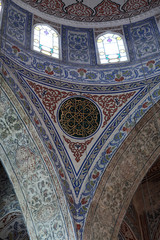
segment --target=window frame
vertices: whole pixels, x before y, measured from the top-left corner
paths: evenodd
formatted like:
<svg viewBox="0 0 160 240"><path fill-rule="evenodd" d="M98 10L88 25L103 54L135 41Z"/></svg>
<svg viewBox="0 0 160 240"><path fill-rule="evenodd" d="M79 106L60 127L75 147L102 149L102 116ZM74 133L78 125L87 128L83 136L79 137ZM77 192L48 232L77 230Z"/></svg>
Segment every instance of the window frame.
<svg viewBox="0 0 160 240"><path fill-rule="evenodd" d="M43 56L51 58L51 59L60 60L62 59L61 43L61 36L57 30L53 27L46 23L40 23L42 22L38 23L37 23L32 26L32 31L31 44L31 48L34 52ZM58 36L59 50L59 57L57 58L53 56L50 56L42 52L38 51L34 49L34 30L36 26L37 26L39 25L43 25L48 27L52 30L54 30Z"/></svg>
<svg viewBox="0 0 160 240"><path fill-rule="evenodd" d="M102 33L97 36L96 35L95 42L96 53L97 59L97 64L100 65L105 65L114 64L118 64L130 62L130 58L129 56L128 49L125 37L121 34L118 32L110 31L106 31ZM121 37L122 38L126 53L127 60L126 61L122 61L109 63L101 63L100 59L98 46L97 41L100 37L105 35L108 34L115 34Z"/></svg>
<svg viewBox="0 0 160 240"><path fill-rule="evenodd" d="M1 0L1 9L0 14L1 12L0 17L0 28L2 28L2 23L3 13L4 3L3 5L3 0Z"/></svg>

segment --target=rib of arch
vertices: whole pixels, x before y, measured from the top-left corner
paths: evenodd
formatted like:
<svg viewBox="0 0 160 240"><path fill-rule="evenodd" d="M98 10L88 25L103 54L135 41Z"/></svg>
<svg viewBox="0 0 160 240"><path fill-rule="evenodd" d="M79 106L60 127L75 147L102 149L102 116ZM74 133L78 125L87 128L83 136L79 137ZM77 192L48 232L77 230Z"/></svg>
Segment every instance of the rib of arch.
<svg viewBox="0 0 160 240"><path fill-rule="evenodd" d="M112 159L111 163L107 168L98 186L92 201L86 221L83 239L86 240L117 240L120 227L131 200L137 188L153 163L155 162L160 154L160 107L159 102L151 108L137 124L117 151Z"/></svg>

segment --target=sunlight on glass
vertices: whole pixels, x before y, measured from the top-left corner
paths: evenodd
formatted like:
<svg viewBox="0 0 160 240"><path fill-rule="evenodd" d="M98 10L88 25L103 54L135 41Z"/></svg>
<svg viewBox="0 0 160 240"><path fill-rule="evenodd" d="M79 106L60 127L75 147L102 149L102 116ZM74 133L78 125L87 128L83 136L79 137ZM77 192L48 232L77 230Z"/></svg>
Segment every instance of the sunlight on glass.
<svg viewBox="0 0 160 240"><path fill-rule="evenodd" d="M37 25L34 29L34 34L33 49L47 55L57 58L59 58L59 39L58 35L55 30L51 28L48 26L41 24L43 25Z"/></svg>
<svg viewBox="0 0 160 240"><path fill-rule="evenodd" d="M1 0L0 1L0 13L2 8L2 4Z"/></svg>
<svg viewBox="0 0 160 240"><path fill-rule="evenodd" d="M109 33L108 33L101 36L97 39L98 52L99 52L100 63L110 63L126 61L128 60L124 44L122 37L117 34Z"/></svg>

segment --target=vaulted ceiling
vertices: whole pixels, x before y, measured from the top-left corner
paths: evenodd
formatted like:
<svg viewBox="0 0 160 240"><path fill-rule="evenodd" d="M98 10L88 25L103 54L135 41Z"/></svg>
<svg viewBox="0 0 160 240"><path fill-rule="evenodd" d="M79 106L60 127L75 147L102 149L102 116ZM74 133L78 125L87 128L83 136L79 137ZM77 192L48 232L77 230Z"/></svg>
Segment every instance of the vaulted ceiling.
<svg viewBox="0 0 160 240"><path fill-rule="evenodd" d="M43 14L46 14L61 20L60 20L62 24L67 24L66 20L69 20L77 22L96 23L112 21L126 19L138 16L143 14L143 17L150 16L150 11L157 11L160 4L160 0L92 0L94 1L86 0L54 0L56 1L50 0L16 0L16 2L22 2L27 4L28 6L38 10Z"/></svg>
<svg viewBox="0 0 160 240"><path fill-rule="evenodd" d="M113 240L118 234L120 224L135 190L148 170L159 154L160 139L159 134L160 116L159 109L160 89L160 32L158 26L160 15L153 16L157 8L160 14L159 1L109 1L83 1L5 0L1 33L0 69L1 73L0 115L1 127L0 137L2 162L10 178L13 185L26 221L27 228L31 239L81 240L85 239L96 240ZM129 61L115 64L98 64L95 40L96 36L108 30L118 32L125 40L128 51ZM61 44L61 56L58 60L36 52L32 50L33 24L42 23L51 25L60 34ZM144 13L152 17L124 25L120 25L112 29L108 26L109 20L125 19L130 22L130 17ZM106 24L104 28L87 28L87 23ZM79 27L74 26L75 21L79 22ZM69 21L72 26L66 26ZM66 25L61 25L62 21ZM76 41L79 43L77 48Z"/></svg>

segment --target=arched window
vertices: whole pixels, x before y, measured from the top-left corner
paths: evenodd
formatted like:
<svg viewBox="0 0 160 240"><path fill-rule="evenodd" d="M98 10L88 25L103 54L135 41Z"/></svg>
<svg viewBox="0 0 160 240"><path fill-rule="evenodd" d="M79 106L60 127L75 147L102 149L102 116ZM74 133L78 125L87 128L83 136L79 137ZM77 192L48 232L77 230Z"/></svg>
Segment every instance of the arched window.
<svg viewBox="0 0 160 240"><path fill-rule="evenodd" d="M98 51L99 57L99 61L101 64L110 63L114 63L126 61L128 60L128 58L125 45L122 37L120 34L108 32L98 37L97 42Z"/></svg>
<svg viewBox="0 0 160 240"><path fill-rule="evenodd" d="M0 0L0 29L1 27L2 20L3 8L3 4L2 0Z"/></svg>
<svg viewBox="0 0 160 240"><path fill-rule="evenodd" d="M0 13L2 10L2 1L0 0Z"/></svg>
<svg viewBox="0 0 160 240"><path fill-rule="evenodd" d="M55 58L59 58L59 35L56 30L55 30L47 25L41 24L37 24L39 25L35 25L34 30L33 48L33 50L35 50L42 53Z"/></svg>

